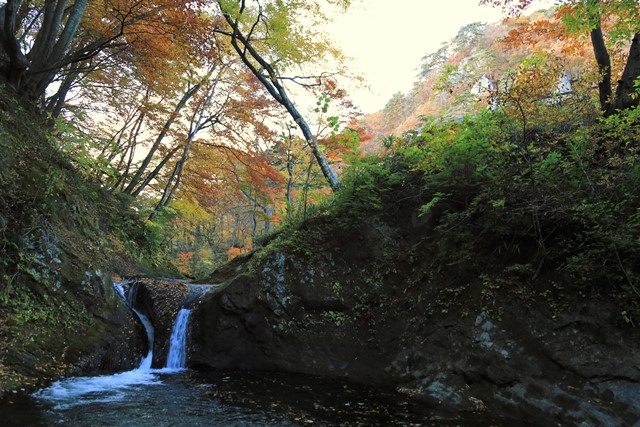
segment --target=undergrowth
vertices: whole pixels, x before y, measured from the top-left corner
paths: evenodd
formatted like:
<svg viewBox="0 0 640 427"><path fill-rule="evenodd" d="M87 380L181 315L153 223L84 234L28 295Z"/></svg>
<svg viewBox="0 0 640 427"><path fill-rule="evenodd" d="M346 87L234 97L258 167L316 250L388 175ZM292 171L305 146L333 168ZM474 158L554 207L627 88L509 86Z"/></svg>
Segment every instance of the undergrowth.
<svg viewBox="0 0 640 427"><path fill-rule="evenodd" d="M337 236L361 232L381 221L392 227L409 229L408 236L418 241L433 270L456 269L478 277L517 277L519 281L532 285L543 278L553 277L582 293L604 295L620 301L618 317L629 323L640 324L640 180L640 108L590 122L567 121L564 114L562 123L531 124L523 135L521 123L506 114L486 112L459 120L448 121L426 117L420 130L396 139L386 156L367 156L354 160L344 173L341 190L302 216L293 218L277 231L258 241L272 250L285 246L312 257L314 237L308 224L320 223ZM415 252L399 256L414 260Z"/></svg>

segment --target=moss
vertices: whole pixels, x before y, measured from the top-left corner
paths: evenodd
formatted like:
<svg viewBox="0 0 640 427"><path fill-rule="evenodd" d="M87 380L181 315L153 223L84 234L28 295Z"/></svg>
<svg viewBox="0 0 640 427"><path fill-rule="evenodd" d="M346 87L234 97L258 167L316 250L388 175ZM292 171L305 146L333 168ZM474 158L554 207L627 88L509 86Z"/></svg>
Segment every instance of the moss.
<svg viewBox="0 0 640 427"><path fill-rule="evenodd" d="M110 279L111 273L132 274L146 271L145 261L152 257L144 245L144 225L134 215L125 200L102 189L96 181L74 165L58 148L65 142L42 125L47 119L25 107L0 85L0 158L0 314L0 391L33 386L45 380L77 368L76 362L80 357L92 354L114 326L108 320L116 315L117 307L111 299ZM97 271L106 272L97 277L87 277Z"/></svg>

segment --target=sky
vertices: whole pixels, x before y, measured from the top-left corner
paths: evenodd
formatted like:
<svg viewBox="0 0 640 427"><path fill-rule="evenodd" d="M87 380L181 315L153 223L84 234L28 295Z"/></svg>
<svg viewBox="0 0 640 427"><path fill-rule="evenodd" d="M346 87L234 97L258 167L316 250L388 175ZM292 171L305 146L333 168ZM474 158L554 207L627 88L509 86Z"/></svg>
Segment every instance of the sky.
<svg viewBox="0 0 640 427"><path fill-rule="evenodd" d="M423 56L438 49L442 43L452 39L462 26L478 21L489 23L500 21L504 15L501 9L479 5L479 0L355 0L351 9L346 13L336 16L328 28L330 36L346 55L352 58L347 62L352 70L363 77L368 87L347 87L352 99L365 114L380 111L395 92L409 92L416 79ZM553 0L540 0L535 5L535 10L553 5Z"/></svg>

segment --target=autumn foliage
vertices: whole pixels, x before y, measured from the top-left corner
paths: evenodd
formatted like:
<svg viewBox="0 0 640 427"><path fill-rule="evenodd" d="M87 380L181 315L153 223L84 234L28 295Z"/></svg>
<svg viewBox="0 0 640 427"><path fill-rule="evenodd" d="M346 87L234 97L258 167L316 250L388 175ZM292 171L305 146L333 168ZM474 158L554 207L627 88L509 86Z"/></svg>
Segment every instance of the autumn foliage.
<svg viewBox="0 0 640 427"><path fill-rule="evenodd" d="M434 116L454 122L489 110L509 116L521 142L545 130L562 127L576 115L588 122L638 103L631 86L638 73L636 65L638 6L633 2L564 1L555 9L522 16L532 0L487 0L482 3L505 8L510 14L501 24L488 25L476 23L465 26L454 39L424 57L419 79L409 94L396 93L381 112L362 117L344 89L345 59L323 31L325 22L351 4L348 0L278 1L235 0L195 1L139 0L9 1L2 5L0 76L9 89L28 100L62 142L60 147L89 179L98 181L101 188L127 200L147 226L150 245L170 255L183 273L196 276L233 257L255 247L257 241L280 225L304 219L342 187L342 179L352 180L362 164L369 165L365 153L389 154L403 137L417 138ZM593 32L599 33L605 45L599 46Z"/></svg>

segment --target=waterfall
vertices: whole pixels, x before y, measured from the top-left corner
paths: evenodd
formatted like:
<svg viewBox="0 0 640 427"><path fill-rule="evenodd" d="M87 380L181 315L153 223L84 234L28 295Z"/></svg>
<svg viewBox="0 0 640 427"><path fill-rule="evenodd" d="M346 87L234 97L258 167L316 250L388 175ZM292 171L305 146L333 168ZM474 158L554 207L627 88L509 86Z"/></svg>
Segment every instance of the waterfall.
<svg viewBox="0 0 640 427"><path fill-rule="evenodd" d="M173 326L171 334L168 354L166 368L170 370L180 370L186 368L187 340L189 318L191 311L184 308L179 311ZM135 291L130 288L126 289L124 283L115 283L114 286L116 292L127 304L133 312L137 315L144 327L147 334L148 342L148 354L142 359L137 371L150 371L152 366L154 339L154 329L149 319L142 312L135 308Z"/></svg>
<svg viewBox="0 0 640 427"><path fill-rule="evenodd" d="M148 371L151 369L153 357L154 333L154 329L152 324L146 315L145 315L134 307L133 300L133 294L130 290L128 297L123 283L115 283L114 287L117 293L127 304L132 311L137 315L144 327L147 335L148 343L148 352L146 356L142 358L141 362L138 368L141 371Z"/></svg>
<svg viewBox="0 0 640 427"><path fill-rule="evenodd" d="M142 359L140 364L138 368L140 370L146 371L151 369L153 357L154 333L154 329L150 321L146 316L136 309L132 308L137 315L144 326L145 330L147 334L148 344L148 352L146 356Z"/></svg>
<svg viewBox="0 0 640 427"><path fill-rule="evenodd" d="M154 329L149 319L141 312L134 307L135 291L125 283L115 283L114 287L117 294L139 318L145 329L147 335L149 349L147 355L143 357L139 366L135 369L110 375L105 375L90 377L74 377L62 379L53 383L48 387L37 391L33 395L36 399L53 404L55 409L67 409L75 406L89 404L102 404L129 399L128 391L134 387L147 386L153 386L162 384L157 375L158 370L151 370L153 353Z"/></svg>
<svg viewBox="0 0 640 427"><path fill-rule="evenodd" d="M126 292L122 283L114 283L114 288L119 297L127 303Z"/></svg>
<svg viewBox="0 0 640 427"><path fill-rule="evenodd" d="M176 318L172 331L170 339L170 344L166 368L171 369L182 369L186 368L187 342L188 324L191 311L183 308L179 312Z"/></svg>

